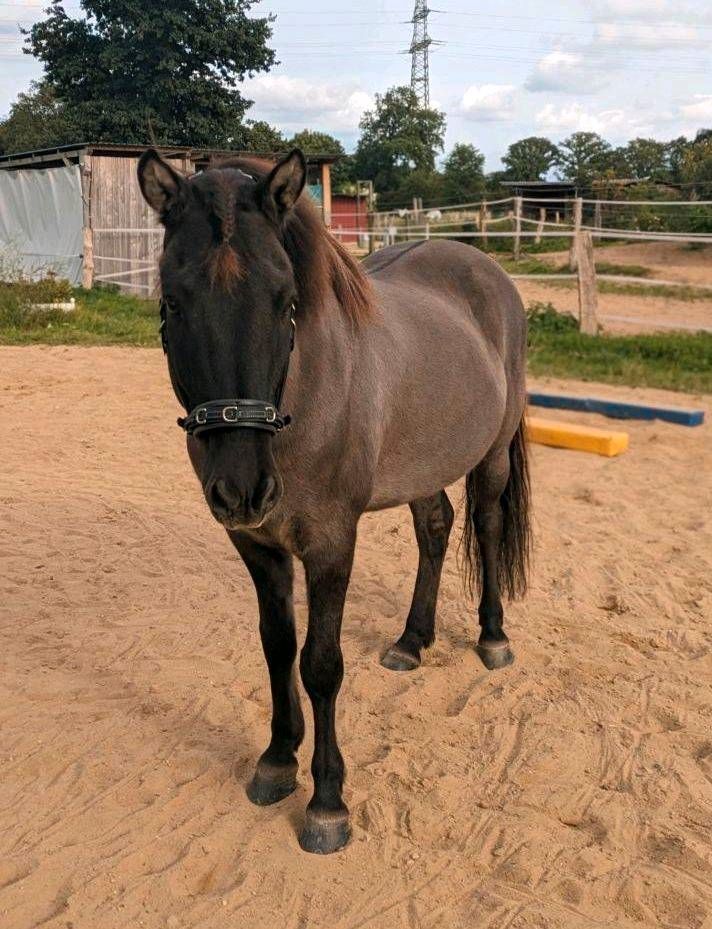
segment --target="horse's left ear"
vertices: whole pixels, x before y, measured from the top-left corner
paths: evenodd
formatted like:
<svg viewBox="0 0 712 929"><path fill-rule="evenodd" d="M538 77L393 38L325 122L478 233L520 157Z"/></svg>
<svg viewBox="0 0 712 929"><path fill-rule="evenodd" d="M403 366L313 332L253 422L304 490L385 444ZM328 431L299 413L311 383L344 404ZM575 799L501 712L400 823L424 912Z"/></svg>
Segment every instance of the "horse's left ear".
<svg viewBox="0 0 712 929"><path fill-rule="evenodd" d="M292 209L302 192L306 181L307 169L306 160L301 150L295 148L282 160L278 163L260 185L261 191L262 206L265 211L281 218L287 212Z"/></svg>

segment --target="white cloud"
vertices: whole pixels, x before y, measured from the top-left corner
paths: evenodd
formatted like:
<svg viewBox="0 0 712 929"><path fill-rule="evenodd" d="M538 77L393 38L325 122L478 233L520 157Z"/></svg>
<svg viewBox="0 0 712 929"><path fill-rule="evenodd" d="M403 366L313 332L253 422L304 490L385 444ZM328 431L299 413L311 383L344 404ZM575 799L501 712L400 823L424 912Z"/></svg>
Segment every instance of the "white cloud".
<svg viewBox="0 0 712 929"><path fill-rule="evenodd" d="M696 94L693 98L693 102L680 106L680 113L685 119L694 120L706 123L707 125L712 124L712 94Z"/></svg>
<svg viewBox="0 0 712 929"><path fill-rule="evenodd" d="M465 90L458 107L458 112L467 119L478 121L491 121L508 119L513 116L515 85L485 84L480 85L472 85Z"/></svg>
<svg viewBox="0 0 712 929"><path fill-rule="evenodd" d="M534 92L549 91L568 93L595 93L600 86L600 75L590 68L581 53L554 49L542 57L525 83L526 89Z"/></svg>
<svg viewBox="0 0 712 929"><path fill-rule="evenodd" d="M255 102L249 113L250 118L267 120L283 127L302 127L308 123L310 129L323 128L327 131L340 130L348 131L356 128L363 112L374 104L371 95L353 85L330 84L322 81L314 82L301 78L295 78L284 75L266 74L255 77L245 85L245 94Z"/></svg>
<svg viewBox="0 0 712 929"><path fill-rule="evenodd" d="M594 0L592 12L596 18L636 18L649 19L654 16L664 16L670 12L670 0Z"/></svg>
<svg viewBox="0 0 712 929"><path fill-rule="evenodd" d="M614 108L593 112L586 109L582 104L577 102L558 107L550 102L535 115L536 125L542 130L552 133L568 133L580 131L596 132L606 137L627 138L650 131L650 126L641 121L639 117L622 109Z"/></svg>
<svg viewBox="0 0 712 929"><path fill-rule="evenodd" d="M680 23L657 24L649 23L622 23L606 22L596 25L595 40L601 47L622 46L626 48L648 49L653 50L672 48L686 48L707 45L707 40L700 30L691 25Z"/></svg>

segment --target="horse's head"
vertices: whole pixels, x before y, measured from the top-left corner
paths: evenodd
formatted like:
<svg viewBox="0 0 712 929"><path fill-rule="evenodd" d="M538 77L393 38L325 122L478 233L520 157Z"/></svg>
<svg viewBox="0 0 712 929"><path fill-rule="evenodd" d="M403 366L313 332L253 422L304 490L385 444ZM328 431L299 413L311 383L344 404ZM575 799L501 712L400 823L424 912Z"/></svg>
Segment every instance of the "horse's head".
<svg viewBox="0 0 712 929"><path fill-rule="evenodd" d="M307 170L303 155L297 149L271 169L253 176L236 167L216 167L188 179L178 173L152 149L142 156L138 169L139 182L146 201L158 213L166 230L161 267L161 285L166 314L165 334L171 378L177 397L188 412L204 402L229 398L250 398L276 405L289 358L292 335L291 311L298 294L293 268L284 243L284 225L304 186ZM252 428L222 428L198 433L193 441L199 445L193 455L212 514L229 529L258 526L278 502L283 487L273 458L271 431Z"/></svg>

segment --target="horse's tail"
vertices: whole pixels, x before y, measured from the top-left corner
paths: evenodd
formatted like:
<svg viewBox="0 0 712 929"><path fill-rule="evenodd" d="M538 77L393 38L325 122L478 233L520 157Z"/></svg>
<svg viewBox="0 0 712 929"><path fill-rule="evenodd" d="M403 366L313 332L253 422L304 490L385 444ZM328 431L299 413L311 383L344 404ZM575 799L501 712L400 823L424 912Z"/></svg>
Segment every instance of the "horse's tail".
<svg viewBox="0 0 712 929"><path fill-rule="evenodd" d="M503 516L503 529L499 548L497 570L500 590L512 599L523 596L527 590L529 561L531 546L530 501L530 483L524 414L509 447L509 477L500 499ZM482 560L475 530L474 519L477 496L474 470L468 473L466 480L466 510L462 546L465 554L467 582L471 590L482 581Z"/></svg>

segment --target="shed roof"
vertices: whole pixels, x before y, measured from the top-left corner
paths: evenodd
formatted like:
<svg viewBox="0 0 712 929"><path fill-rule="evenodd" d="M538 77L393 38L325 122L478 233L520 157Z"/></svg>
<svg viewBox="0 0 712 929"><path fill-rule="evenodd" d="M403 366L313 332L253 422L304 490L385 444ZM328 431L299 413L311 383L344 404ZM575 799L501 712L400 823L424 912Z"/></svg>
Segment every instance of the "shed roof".
<svg viewBox="0 0 712 929"><path fill-rule="evenodd" d="M137 157L152 146L146 145L93 142L81 142L26 152L0 155L0 169L12 169L22 167L49 167L56 165L82 161L83 157L91 154L121 157ZM276 158L287 152L248 153L237 150L228 150L181 146L157 146L158 150L167 157L183 157L195 162L204 162L213 157L234 157L238 155L251 155L255 157ZM336 153L305 154L308 164L332 164L342 157Z"/></svg>

